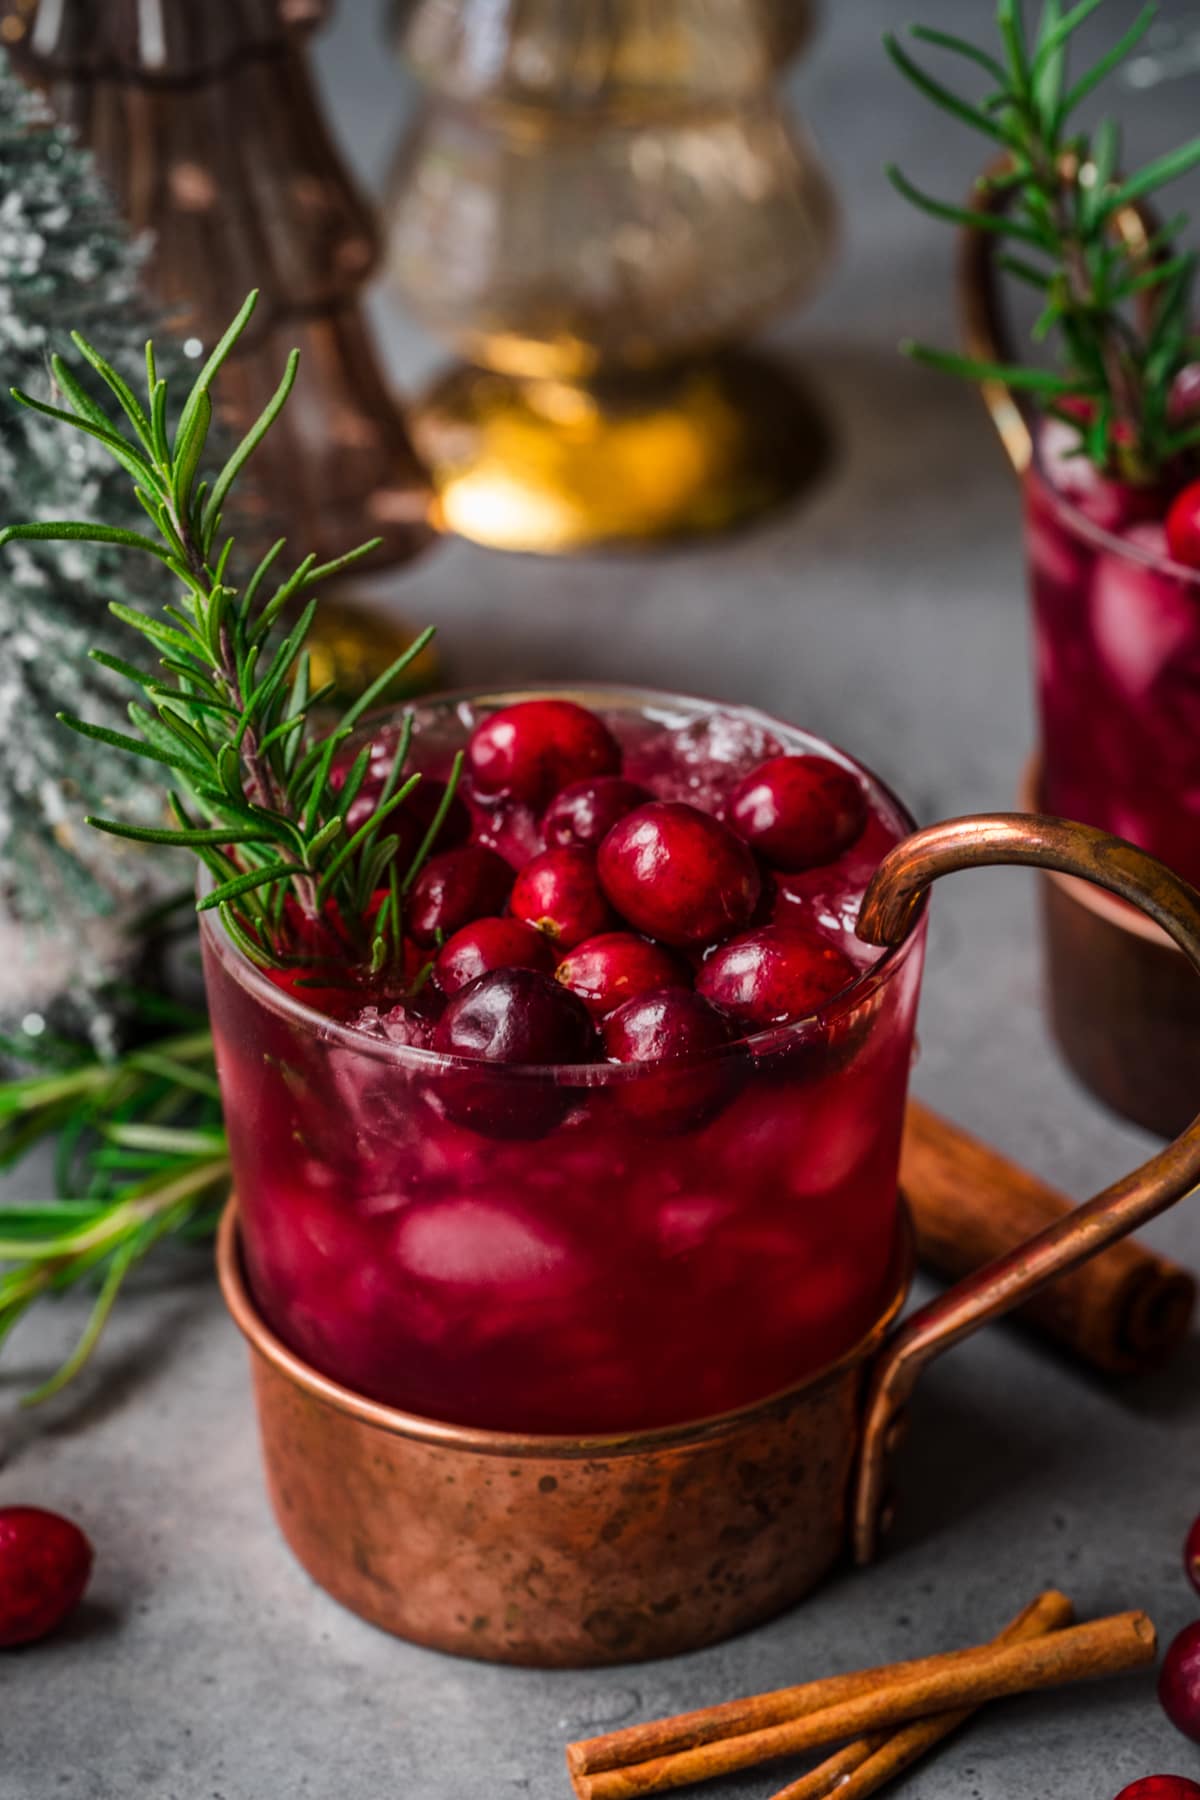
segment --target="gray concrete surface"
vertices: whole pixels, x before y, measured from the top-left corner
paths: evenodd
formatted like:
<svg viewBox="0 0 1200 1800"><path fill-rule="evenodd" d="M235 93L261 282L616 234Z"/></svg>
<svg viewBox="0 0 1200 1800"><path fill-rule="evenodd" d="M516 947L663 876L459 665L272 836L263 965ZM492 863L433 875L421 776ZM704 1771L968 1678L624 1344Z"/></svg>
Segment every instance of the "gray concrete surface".
<svg viewBox="0 0 1200 1800"><path fill-rule="evenodd" d="M456 1663L389 1640L337 1609L293 1565L273 1527L260 1484L244 1351L204 1270L171 1269L126 1301L90 1375L44 1412L21 1413L17 1396L61 1354L82 1316L73 1303L28 1323L0 1363L0 1500L58 1505L84 1522L100 1553L90 1601L60 1639L0 1662L0 1800L553 1800L566 1795L562 1742L603 1725L985 1636L1044 1583L1065 1585L1085 1613L1145 1605L1167 1638L1197 1610L1178 1566L1181 1538L1200 1501L1200 1343L1162 1378L1108 1389L1000 1328L959 1349L927 1380L904 1464L901 1523L887 1559L871 1573L839 1576L791 1616L734 1643L664 1665L555 1676ZM926 179L957 189L977 145L920 106L883 67L878 32L898 17L892 0L842 0L794 86L823 143L846 209L843 261L819 304L775 337L816 386L836 423L840 457L825 486L804 505L735 540L663 556L541 564L448 545L390 589L411 618L438 622L453 671L465 680L545 675L627 676L754 700L843 740L892 779L923 817L1009 802L1031 734L1016 496L973 396L901 362L892 345L906 331L945 338L951 330L948 238L890 197L879 167L893 153ZM959 879L938 895L916 1084L921 1094L1080 1194L1139 1158L1150 1142L1102 1114L1055 1063L1042 1023L1030 879L1000 874ZM1167 1726L1146 1676L997 1709L911 1777L901 1791L930 1800L1106 1800L1138 1773L1170 1768L1200 1776L1200 1754ZM409 96L379 46L376 5L346 0L318 55L332 104L366 180L379 181ZM1194 76L1126 99L1139 152L1194 129ZM411 385L437 357L379 295L373 303L397 377ZM1192 1202L1150 1235L1200 1266L1200 1206ZM920 16L984 27L990 6L926 0ZM780 1781L768 1772L725 1783L727 1800L767 1800ZM1195 10L1168 3L1167 18L1200 26Z"/></svg>

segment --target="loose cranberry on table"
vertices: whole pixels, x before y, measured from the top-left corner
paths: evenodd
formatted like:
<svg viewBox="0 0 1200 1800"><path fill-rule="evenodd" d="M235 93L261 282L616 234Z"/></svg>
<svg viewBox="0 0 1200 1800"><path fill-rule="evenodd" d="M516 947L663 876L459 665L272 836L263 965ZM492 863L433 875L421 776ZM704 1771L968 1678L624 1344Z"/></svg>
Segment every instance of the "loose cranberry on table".
<svg viewBox="0 0 1200 1800"><path fill-rule="evenodd" d="M481 976L505 968L526 968L554 974L555 958L551 943L543 933L515 918L488 917L479 919L464 926L445 943L434 963L433 978L445 995L453 995Z"/></svg>
<svg viewBox="0 0 1200 1800"><path fill-rule="evenodd" d="M415 880L406 910L406 925L416 943L427 946L437 943L439 933L446 938L476 919L499 913L506 903L513 883L513 870L497 852L475 845L466 845L431 857Z"/></svg>
<svg viewBox="0 0 1200 1800"><path fill-rule="evenodd" d="M1167 513L1165 526L1168 549L1173 560L1192 568L1200 569L1200 482L1194 482L1182 490L1176 497Z"/></svg>
<svg viewBox="0 0 1200 1800"><path fill-rule="evenodd" d="M505 794L543 808L563 787L589 777L619 773L622 751L604 721L576 703L560 699L539 699L517 703L492 714L475 727L467 746L467 764L475 789L483 795Z"/></svg>
<svg viewBox="0 0 1200 1800"><path fill-rule="evenodd" d="M654 798L648 789L621 776L603 776L595 779L577 782L563 789L549 805L542 822L543 837L548 848L577 847L597 849L610 829L629 812Z"/></svg>
<svg viewBox="0 0 1200 1800"><path fill-rule="evenodd" d="M779 922L745 933L717 949L702 965L696 980L697 992L745 1032L790 1024L811 1015L854 980L859 972L842 952L803 927Z"/></svg>
<svg viewBox="0 0 1200 1800"><path fill-rule="evenodd" d="M531 859L517 875L509 905L514 916L541 931L561 949L567 950L616 923L598 881L596 859L590 851L576 847L547 850Z"/></svg>
<svg viewBox="0 0 1200 1800"><path fill-rule="evenodd" d="M762 888L759 869L746 845L718 820L683 802L653 802L626 815L607 835L597 856L600 884L612 905L635 929L674 947L703 946L741 928L750 920Z"/></svg>
<svg viewBox="0 0 1200 1800"><path fill-rule="evenodd" d="M1182 1629L1167 1649L1160 1671L1158 1686L1159 1700L1167 1716L1180 1732L1200 1743L1200 1620Z"/></svg>
<svg viewBox="0 0 1200 1800"><path fill-rule="evenodd" d="M730 1073L722 1059L713 1057L731 1038L722 1018L698 995L690 990L674 988L633 998L613 1012L603 1025L604 1052L612 1062L667 1065L653 1074L616 1086L617 1103L640 1121L664 1130L678 1130L701 1121L727 1094Z"/></svg>
<svg viewBox="0 0 1200 1800"><path fill-rule="evenodd" d="M832 862L859 840L868 819L868 803L861 784L852 773L827 758L814 755L782 756L767 760L733 788L726 813L731 826L750 847L776 867L791 872Z"/></svg>
<svg viewBox="0 0 1200 1800"><path fill-rule="evenodd" d="M1116 1796L1116 1800L1200 1800L1200 1784L1186 1777L1160 1774L1141 1778L1126 1787Z"/></svg>
<svg viewBox="0 0 1200 1800"><path fill-rule="evenodd" d="M36 1642L57 1628L75 1610L87 1586L93 1562L93 1550L87 1538L76 1525L57 1514L36 1507L10 1505L0 1508L0 1649Z"/></svg>
<svg viewBox="0 0 1200 1800"><path fill-rule="evenodd" d="M657 945L628 932L610 932L591 937L570 951L558 964L556 979L583 1002L594 1019L601 1019L626 1002L650 991L675 987L691 988L691 972L679 958Z"/></svg>

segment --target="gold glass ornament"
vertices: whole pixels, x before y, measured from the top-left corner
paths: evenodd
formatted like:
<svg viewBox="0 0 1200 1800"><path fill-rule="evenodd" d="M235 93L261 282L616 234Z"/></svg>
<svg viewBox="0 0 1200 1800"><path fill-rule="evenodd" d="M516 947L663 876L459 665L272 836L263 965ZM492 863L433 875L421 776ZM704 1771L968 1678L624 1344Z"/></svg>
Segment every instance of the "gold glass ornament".
<svg viewBox="0 0 1200 1800"><path fill-rule="evenodd" d="M810 10L797 0L519 0L420 0L400 8L403 46L430 93L400 152L388 210L389 272L410 309L467 363L438 385L416 417L418 444L432 468L446 525L466 536L504 548L559 551L592 543L722 528L780 496L804 465L763 456L762 387L726 349L808 294L827 263L834 219L830 191L803 132L787 115L774 90L781 62L804 37ZM799 445L816 440L812 417L799 416L790 437ZM777 450L778 397L768 433Z"/></svg>

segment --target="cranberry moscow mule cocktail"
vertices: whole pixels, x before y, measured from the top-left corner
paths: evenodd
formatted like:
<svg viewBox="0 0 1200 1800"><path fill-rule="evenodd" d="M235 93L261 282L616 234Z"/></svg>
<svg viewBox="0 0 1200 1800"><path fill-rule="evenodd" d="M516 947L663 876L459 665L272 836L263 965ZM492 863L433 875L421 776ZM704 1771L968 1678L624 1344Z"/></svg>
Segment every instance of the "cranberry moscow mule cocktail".
<svg viewBox="0 0 1200 1800"><path fill-rule="evenodd" d="M1025 478L1026 518L1042 743L1042 803L1049 812L1099 825L1146 848L1195 884L1200 882L1200 492L1194 485L1173 497L1169 486L1138 487L1107 477L1077 451L1077 435L1068 424L1052 419L1039 426L1037 454Z"/></svg>
<svg viewBox="0 0 1200 1800"><path fill-rule="evenodd" d="M886 1303L898 1227L897 1162L924 934L882 957L853 935L861 894L883 854L911 825L899 804L865 771L821 741L750 711L632 690L438 700L417 708L409 767L423 772L401 828L418 836L433 822L457 751L466 767L431 856L404 901L410 964L403 998L339 966L336 918L315 931L310 968L257 971L206 914L206 972L235 1172L247 1275L264 1318L296 1353L345 1386L408 1411L473 1426L551 1433L618 1431L710 1416L797 1382L853 1347ZM382 783L401 727L397 720L376 728L372 766ZM350 821L368 818L378 790L367 777Z"/></svg>

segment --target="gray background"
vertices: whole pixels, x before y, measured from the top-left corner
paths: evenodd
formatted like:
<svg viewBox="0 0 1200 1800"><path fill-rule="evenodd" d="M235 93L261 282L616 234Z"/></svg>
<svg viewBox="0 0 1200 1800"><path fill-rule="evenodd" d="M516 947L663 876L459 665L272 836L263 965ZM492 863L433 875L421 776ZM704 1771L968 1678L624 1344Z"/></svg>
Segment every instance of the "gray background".
<svg viewBox="0 0 1200 1800"><path fill-rule="evenodd" d="M92 1372L50 1408L23 1414L17 1398L63 1354L83 1316L74 1301L27 1323L0 1364L0 1500L56 1505L82 1520L99 1549L87 1608L56 1641L0 1660L0 1800L143 1796L150 1800L408 1800L566 1796L562 1743L604 1725L987 1636L1043 1584L1064 1585L1084 1614L1144 1605L1167 1638L1197 1610L1178 1565L1182 1536L1200 1501L1200 1349L1195 1341L1166 1376L1107 1388L1001 1328L959 1349L927 1380L904 1465L901 1522L886 1561L866 1575L841 1575L790 1617L731 1644L664 1665L556 1676L457 1663L387 1639L338 1609L295 1568L273 1527L261 1489L244 1350L205 1272L164 1274L124 1302ZM897 357L898 336L952 337L951 241L892 197L879 171L887 155L949 193L960 190L980 144L920 104L885 66L877 39L899 16L888 0L840 0L793 84L797 106L816 128L844 207L842 260L818 303L774 336L814 385L837 425L838 460L819 492L745 536L663 555L541 563L448 544L388 587L410 619L437 622L456 678L621 676L752 700L845 742L895 783L921 817L1008 804L1032 738L1017 502L1007 468L974 395ZM938 893L916 1090L1077 1194L1145 1155L1150 1140L1104 1116L1053 1060L1040 1012L1032 881L1014 873L963 878ZM1144 1677L999 1708L909 1778L904 1793L968 1800L1018 1795L1104 1800L1137 1774L1170 1768L1200 1776L1200 1754L1168 1727ZM335 118L364 179L381 184L412 91L381 45L376 5L345 0L316 57ZM1139 156L1194 130L1200 80L1194 75L1120 97ZM413 387L439 357L379 293L371 304L398 381ZM1200 1265L1200 1208L1192 1202L1150 1234L1163 1248ZM924 0L923 19L985 32L991 5ZM767 1800L782 1778L763 1772L723 1785L730 1800ZM1165 17L1200 31L1200 11L1168 3ZM1112 0L1104 24L1120 25L1135 8Z"/></svg>

